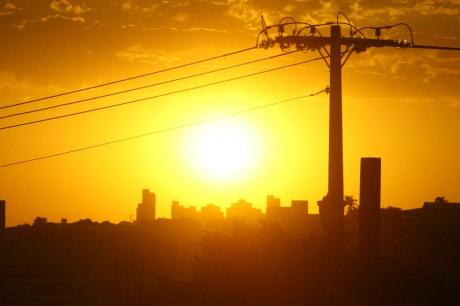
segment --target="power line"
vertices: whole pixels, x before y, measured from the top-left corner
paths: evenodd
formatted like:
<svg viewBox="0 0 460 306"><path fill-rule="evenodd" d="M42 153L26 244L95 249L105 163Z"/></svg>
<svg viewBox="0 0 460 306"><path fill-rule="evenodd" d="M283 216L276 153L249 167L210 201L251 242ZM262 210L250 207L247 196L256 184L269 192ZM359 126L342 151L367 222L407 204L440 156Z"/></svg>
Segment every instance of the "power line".
<svg viewBox="0 0 460 306"><path fill-rule="evenodd" d="M74 90L63 92L56 94L35 99L23 102L14 103L9 105L1 106L0 109L4 109L13 107L32 103L63 96L81 92L102 87L132 80L148 76L165 72L197 64L212 60L213 60L234 55L255 49L258 47L256 46L247 48L227 53L216 56L195 61L176 66L163 69L134 76L130 77L107 82Z"/></svg>
<svg viewBox="0 0 460 306"><path fill-rule="evenodd" d="M0 168L4 168L27 163L74 153L78 152L102 147L114 144L128 141L150 136L161 133L177 130L194 126L225 118L237 116L242 114L259 110L290 102L304 98L316 96L324 92L329 93L329 87L327 87L317 92L288 99L283 100L268 104L258 106L230 113L225 114L211 118L192 122L172 127L153 131L146 133L114 140L98 144L52 154L42 156L10 163L1 164Z"/></svg>
<svg viewBox="0 0 460 306"><path fill-rule="evenodd" d="M410 45L412 46L408 46L408 48L425 49L442 50L459 51L460 51L460 47L452 47L442 46L424 45Z"/></svg>
<svg viewBox="0 0 460 306"><path fill-rule="evenodd" d="M20 112L2 116L0 116L0 119L4 119L22 115L29 114L52 109L77 104L94 100L113 96L126 93L162 85L196 77L205 75L247 65L280 57L288 55L299 51L301 50L295 50L287 52L267 57L245 62L211 70L185 76L142 86L119 91L105 94L101 95L73 101L63 103L45 107L27 111Z"/></svg>
<svg viewBox="0 0 460 306"><path fill-rule="evenodd" d="M375 31L376 36L380 36L381 34L381 30L384 29L391 29L395 27L402 26L406 27L408 29L411 39L411 44L413 45L415 44L414 39L412 27L409 24L405 23L399 23L395 24L382 26L369 26L358 29L361 31L370 29Z"/></svg>
<svg viewBox="0 0 460 306"><path fill-rule="evenodd" d="M243 75L227 79L217 81L196 86L165 93L152 96L123 102L86 110L47 118L15 124L7 126L0 127L0 130L4 130L38 123L59 119L88 113L107 109L149 100L180 93L194 90L206 87L224 83L258 75L291 67L323 59L323 57L319 57L312 59L303 61L287 65L277 67L253 73Z"/></svg>

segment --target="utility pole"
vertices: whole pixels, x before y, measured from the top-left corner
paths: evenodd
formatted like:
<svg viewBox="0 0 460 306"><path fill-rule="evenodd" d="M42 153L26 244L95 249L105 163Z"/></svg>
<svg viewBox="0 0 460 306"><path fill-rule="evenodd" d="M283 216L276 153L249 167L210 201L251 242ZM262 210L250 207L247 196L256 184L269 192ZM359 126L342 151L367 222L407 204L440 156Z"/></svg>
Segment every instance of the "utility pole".
<svg viewBox="0 0 460 306"><path fill-rule="evenodd" d="M413 42L412 31L407 24L397 24L392 26L370 27L365 28L375 30L376 39L367 39L361 31L350 23L331 22L324 24L313 25L294 21L266 27L262 17L263 29L259 35L265 34L266 38L258 46L267 48L279 45L282 50L294 46L300 50L316 50L320 53L330 70L330 91L329 126L328 192L324 198L318 202L321 220L329 248L334 256L338 256L343 252L344 242L344 217L343 162L342 110L342 81L341 72L342 68L352 53L361 53L372 47L387 47L446 50L460 51L460 48L439 46L417 45ZM405 26L409 29L411 36L411 42L404 40L398 40L380 39L382 29L388 29L401 25ZM314 35L319 33L317 28L330 25L330 36ZM345 24L350 27L350 37L344 37L341 33L341 24ZM278 28L279 35L274 39L269 38L268 30L272 28ZM292 25L296 27L292 35L283 35L286 25ZM310 30L310 36L302 35L303 30ZM303 29L297 30L297 25L302 25ZM354 37L358 32L362 37ZM325 47L329 45L329 50Z"/></svg>
<svg viewBox="0 0 460 306"><path fill-rule="evenodd" d="M343 146L342 123L342 92L341 65L342 59L340 39L341 37L341 29L339 25L332 25L331 30L330 53L330 82L329 125L328 186L328 193L320 203L320 214L329 243L333 248L333 252L341 252L343 248L343 238L344 234L343 227L344 196L343 185Z"/></svg>

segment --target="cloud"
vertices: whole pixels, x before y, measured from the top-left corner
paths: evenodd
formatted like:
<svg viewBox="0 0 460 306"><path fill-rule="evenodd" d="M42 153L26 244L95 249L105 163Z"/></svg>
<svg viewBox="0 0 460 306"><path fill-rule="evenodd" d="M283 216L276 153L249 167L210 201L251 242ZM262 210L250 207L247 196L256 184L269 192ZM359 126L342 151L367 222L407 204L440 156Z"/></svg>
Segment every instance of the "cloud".
<svg viewBox="0 0 460 306"><path fill-rule="evenodd" d="M14 11L18 9L13 3L7 2L4 6L4 8L5 10Z"/></svg>
<svg viewBox="0 0 460 306"><path fill-rule="evenodd" d="M38 95L44 92L56 92L62 89L54 86L40 86L31 82L29 79L22 77L22 78L10 71L6 70L0 70L0 90L3 94L3 98L1 103L8 104L12 101L25 101L29 99L29 94ZM28 93L25 95L22 93ZM7 100L11 99L11 101Z"/></svg>
<svg viewBox="0 0 460 306"><path fill-rule="evenodd" d="M150 13L156 11L159 6L158 4L154 4L146 7L142 7L141 9L143 13Z"/></svg>
<svg viewBox="0 0 460 306"><path fill-rule="evenodd" d="M24 19L20 21L21 22L17 24L5 25L0 25L0 27L10 27L22 30L27 26L34 24L46 23L47 22L55 20L60 20L78 23L82 24L86 22L86 18L79 16L75 16L71 17L58 14L54 14L52 15L48 15L40 18L34 19Z"/></svg>
<svg viewBox="0 0 460 306"><path fill-rule="evenodd" d="M122 10L127 11L131 11L133 8L132 2L130 1L127 1L123 2L123 3L121 7L122 7Z"/></svg>
<svg viewBox="0 0 460 306"><path fill-rule="evenodd" d="M22 9L22 8L17 6L14 4L10 2L7 2L3 7L4 11L0 11L0 16L9 16L14 14L15 12L23 10Z"/></svg>
<svg viewBox="0 0 460 306"><path fill-rule="evenodd" d="M458 2L452 1L425 0L418 3L414 6L414 11L415 11L423 15L436 15L455 16L460 13L460 5Z"/></svg>
<svg viewBox="0 0 460 306"><path fill-rule="evenodd" d="M131 63L135 62L153 65L160 64L170 64L179 61L180 59L179 57L171 55L170 53L160 50L155 50L143 48L141 45L135 45L122 50L116 53L117 58L123 60L127 61Z"/></svg>
<svg viewBox="0 0 460 306"><path fill-rule="evenodd" d="M192 27L190 28L182 29L179 31L190 32L195 32L199 31L210 32L222 33L226 33L229 31L205 27Z"/></svg>
<svg viewBox="0 0 460 306"><path fill-rule="evenodd" d="M423 77L423 81L425 82L429 82L434 79L444 76L450 76L456 78L460 77L460 71L457 67L457 69L448 67L442 67L437 63L430 62L426 62L421 65L421 67L425 69L425 74Z"/></svg>
<svg viewBox="0 0 460 306"><path fill-rule="evenodd" d="M460 105L460 98L457 96L443 96L439 95L435 97L411 96L402 97L401 96L400 101L407 104L441 104L448 105L452 107L459 107Z"/></svg>
<svg viewBox="0 0 460 306"><path fill-rule="evenodd" d="M460 107L460 97L453 95L437 95L433 96L415 95L401 95L395 96L387 95L383 94L377 97L372 97L358 98L350 96L346 98L347 102L356 103L368 103L370 102L375 103L386 104L390 101L392 102L408 104L415 105L428 105L432 104L441 105L446 105L452 107Z"/></svg>
<svg viewBox="0 0 460 306"><path fill-rule="evenodd" d="M125 24L120 27L123 29L133 29L137 31L147 32L150 31L157 31L162 32L166 31L181 32L200 32L221 33L225 33L229 32L227 30L207 27L188 27L182 28L170 26L147 27L141 27L137 26L134 24Z"/></svg>
<svg viewBox="0 0 460 306"><path fill-rule="evenodd" d="M31 86L29 81L25 80L18 80L18 79L15 74L9 71L3 71L0 71L0 90L8 89L9 90L16 90L29 89L33 86Z"/></svg>
<svg viewBox="0 0 460 306"><path fill-rule="evenodd" d="M356 72L364 72L395 80L417 80L426 83L435 81L442 82L446 78L459 79L460 73L460 57L443 57L443 52L412 50L390 50L373 49L359 55L358 59L347 62L347 68Z"/></svg>
<svg viewBox="0 0 460 306"><path fill-rule="evenodd" d="M80 15L86 12L86 10L84 6L78 5L72 5L69 1L65 0L53 0L50 4L50 9L56 12L61 14L68 13L74 13L72 14Z"/></svg>
<svg viewBox="0 0 460 306"><path fill-rule="evenodd" d="M173 20L178 22L182 22L182 23L187 21L188 20L190 16L188 14L182 13L181 13L177 14L177 15L173 17Z"/></svg>
<svg viewBox="0 0 460 306"><path fill-rule="evenodd" d="M243 24L244 24L247 29L256 31L259 27L260 19L260 15L264 13L259 11L252 7L247 1L239 0L229 0L228 2L227 9L225 13L226 16L237 20Z"/></svg>
<svg viewBox="0 0 460 306"><path fill-rule="evenodd" d="M278 23L282 17L291 16L300 21L311 22L334 21L338 10L342 10L359 26L386 24L396 22L406 22L413 25L416 42L422 44L458 45L459 12L460 0L381 0L335 0L189 0L167 1L135 0L106 1L94 0L38 0L30 1L8 0L8 3L0 5L0 14L9 14L0 26L22 29L27 26L27 30L18 35L16 29L6 30L2 33L19 44L32 36L41 41L45 40L51 33L63 41L68 37L76 37L75 50L79 49L78 42L98 45L97 42L113 36L121 38L100 45L115 57L115 61L123 60L150 63L164 63L178 60L177 56L171 56L166 51L180 48L191 49L196 45L206 44L215 48L232 48L236 45L253 44L253 40L261 28L260 15L264 15L268 25ZM426 82L450 77L457 78L458 62L450 63L440 60L442 53L435 53L429 56L425 51L420 51L413 57L408 55L394 56L370 50L347 63L347 67L356 71L367 71L375 75L385 76L392 80L410 78L411 73L415 73L413 77ZM384 38L409 38L403 27L384 31ZM11 15L12 11L20 6L24 8L20 13ZM324 27L323 35L328 33L328 28ZM145 47L141 49L139 42ZM349 32L344 27L344 33ZM374 34L369 32L370 38Z"/></svg>

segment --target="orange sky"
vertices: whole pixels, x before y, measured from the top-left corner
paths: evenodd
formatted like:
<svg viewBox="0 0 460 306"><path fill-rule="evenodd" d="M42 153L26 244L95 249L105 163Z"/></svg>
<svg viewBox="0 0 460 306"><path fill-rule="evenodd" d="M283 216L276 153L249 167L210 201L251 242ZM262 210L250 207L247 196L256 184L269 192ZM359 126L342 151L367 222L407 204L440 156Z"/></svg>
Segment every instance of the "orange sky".
<svg viewBox="0 0 460 306"><path fill-rule="evenodd" d="M313 23L335 20L336 11L342 10L359 26L406 22L412 25L416 43L460 46L460 1L242 1L122 1L13 0L0 2L0 36L3 42L0 51L0 106L168 67L254 45L262 13L269 24L287 16ZM71 221L88 217L94 220L126 221L135 211L142 188L149 188L158 194L158 215L169 217L170 200L178 200L185 205L219 204L223 209L239 198L245 198L263 209L266 194L275 194L287 205L291 199L309 199L312 212L316 212L316 203L327 191L327 155L328 95L322 95L250 113L228 120L246 127L260 148L255 166L230 179L221 181L203 173L190 156L190 142L199 127L177 130L129 142L18 166L0 169L0 198L7 200L7 226L33 221L34 216L45 216L54 221L66 216ZM359 159L363 156L382 156L382 204L411 208L442 194L451 201L460 201L460 54L446 51L375 49L351 57L343 71L344 168L346 194L359 195ZM324 63L318 62L142 103L41 124L0 131L0 164L81 147L152 131L318 91L328 85L328 70ZM2 120L2 126L161 93L317 57L314 52L306 52L203 77L148 89L139 92L42 113ZM278 49L252 51L235 56L78 95L40 102L17 110L26 110L168 79L280 53ZM389 38L409 38L403 28L384 33ZM2 116L13 111L2 110Z"/></svg>

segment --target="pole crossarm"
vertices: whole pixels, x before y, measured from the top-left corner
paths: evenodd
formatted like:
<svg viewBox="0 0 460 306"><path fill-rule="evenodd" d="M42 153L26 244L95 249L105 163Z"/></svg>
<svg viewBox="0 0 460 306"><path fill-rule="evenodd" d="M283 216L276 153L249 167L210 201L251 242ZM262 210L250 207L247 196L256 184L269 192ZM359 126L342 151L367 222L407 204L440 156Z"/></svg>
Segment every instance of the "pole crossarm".
<svg viewBox="0 0 460 306"><path fill-rule="evenodd" d="M272 41L263 41L260 46L266 48L271 47L277 44L283 49L293 46L299 49L318 49L327 45L331 45L332 39L331 37L305 36L290 35L288 36L281 36L277 37ZM354 46L355 51L362 52L371 47L393 47L397 48L428 47L426 46L418 46L420 45L412 46L407 40L370 39L350 37L340 37L338 43L344 46Z"/></svg>
<svg viewBox="0 0 460 306"><path fill-rule="evenodd" d="M424 49L443 50L460 51L460 47L425 45L413 44L406 40L398 39L400 40L382 39L372 39L357 37L340 37L338 43L343 46L352 46L354 51L358 52L358 53L366 51L368 48L375 47L379 48L384 47L405 48ZM298 49L307 49L316 50L331 44L333 38L325 36L310 36L288 35L286 36L279 36L274 39L269 39L261 42L259 46L263 48L269 48L275 45L279 45L281 49L286 49L291 46L294 46Z"/></svg>

